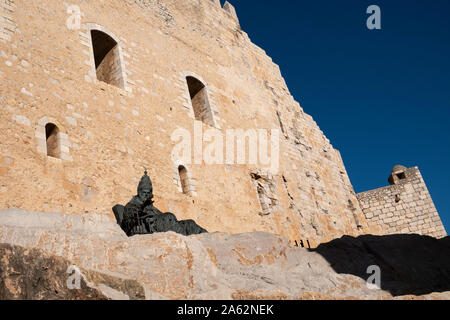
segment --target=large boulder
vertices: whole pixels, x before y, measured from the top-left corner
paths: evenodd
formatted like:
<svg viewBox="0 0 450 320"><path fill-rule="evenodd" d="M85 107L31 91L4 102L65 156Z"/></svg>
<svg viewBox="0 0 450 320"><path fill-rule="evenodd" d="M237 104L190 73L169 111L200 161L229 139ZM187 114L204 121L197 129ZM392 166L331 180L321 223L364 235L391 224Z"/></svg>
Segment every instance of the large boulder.
<svg viewBox="0 0 450 320"><path fill-rule="evenodd" d="M7 244L0 244L0 300L102 300L113 299L118 300L141 299L145 298L144 289L135 281L106 275L93 271L74 269L71 262L63 258L48 254L36 248L29 249ZM74 278L79 276L79 282Z"/></svg>
<svg viewBox="0 0 450 320"><path fill-rule="evenodd" d="M294 247L283 237L267 233L254 233L234 235L219 233L205 234L186 237L172 232L128 238L116 223L108 217L39 213L11 209L0 211L0 242L21 246L25 248L38 248L48 254L60 257L88 272L95 272L105 277L109 276L117 279L108 281L106 286L133 299L139 298L139 286L147 299L392 299L397 294L391 290L391 282L400 266L405 256L411 255L420 241L410 242L415 247L407 248L403 245L400 251L395 250L396 242L383 242L383 237L373 240L366 246L367 240L348 237L334 245L320 247L315 251ZM427 264L428 271L423 277L444 276L443 270L450 270L449 260L437 258L449 254L448 239L424 242L425 249L436 254L435 259ZM380 290L369 290L366 280L370 275L359 272L366 263L380 263L382 275L389 283L382 285ZM417 293L407 276L399 278L402 296ZM134 290L124 290L118 283L127 280L135 280ZM345 264L348 259L360 259L361 264L356 271ZM441 292L450 291L446 277L442 286L435 290ZM65 265L58 269L65 284L67 275ZM442 299L450 297L447 293L422 297ZM423 293L434 292L429 286ZM82 298L91 299L86 293ZM381 263L390 260L399 262ZM417 297L408 295L408 299ZM426 283L426 278L420 283ZM386 258L383 254L391 256Z"/></svg>

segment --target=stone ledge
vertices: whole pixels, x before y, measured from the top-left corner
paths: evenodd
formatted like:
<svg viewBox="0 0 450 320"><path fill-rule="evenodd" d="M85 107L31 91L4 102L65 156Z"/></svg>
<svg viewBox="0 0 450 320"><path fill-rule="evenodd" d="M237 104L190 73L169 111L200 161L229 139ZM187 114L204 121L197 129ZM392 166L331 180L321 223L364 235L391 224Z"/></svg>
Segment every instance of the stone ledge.
<svg viewBox="0 0 450 320"><path fill-rule="evenodd" d="M38 248L47 254L60 257L89 272L99 272L103 274L136 281L144 288L147 299L211 299L230 300L239 292L258 292L258 297L270 296L274 292L282 292L285 299L303 299L305 292L313 292L334 299L343 299L351 297L359 299L392 299L393 295L387 291L397 288L399 294L428 294L433 292L434 279L439 279L440 291L450 291L450 278L441 275L437 278L439 271L450 267L450 255L441 253L450 250L449 238L440 240L417 236L398 235L395 242L389 237L363 236L359 238L345 237L319 246L315 251L292 247L287 239L273 234L260 232L234 235L214 233L185 237L172 233L157 234L127 238L114 221L112 215L71 215L56 213L29 212L16 209L0 210L0 242L30 248ZM378 254L389 261L394 270L386 269L383 274L383 286L387 289L377 290L367 289L365 280L352 270L355 260L365 265L382 264L377 259ZM420 277L412 288L408 277L398 278L399 274L408 274L415 268L421 268ZM111 290L100 290L110 298L124 298L117 289L107 285ZM417 257L409 255L412 249L423 259L421 266L410 260ZM404 264L399 262L405 259L409 262ZM422 287L414 287L419 282Z"/></svg>

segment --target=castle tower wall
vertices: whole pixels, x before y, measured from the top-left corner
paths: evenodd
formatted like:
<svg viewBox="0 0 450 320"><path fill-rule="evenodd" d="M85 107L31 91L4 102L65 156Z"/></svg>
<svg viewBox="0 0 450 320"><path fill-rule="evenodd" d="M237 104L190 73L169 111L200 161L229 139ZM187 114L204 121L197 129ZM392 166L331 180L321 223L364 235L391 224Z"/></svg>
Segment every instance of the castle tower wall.
<svg viewBox="0 0 450 320"><path fill-rule="evenodd" d="M380 227L384 234L413 233L432 236L438 238L444 238L447 234L426 185L418 168L415 167L407 169L397 165L389 178L390 186L357 194L360 205L369 224Z"/></svg>
<svg viewBox="0 0 450 320"><path fill-rule="evenodd" d="M208 230L234 233L266 231L284 235L293 241L308 240L312 246L341 236L377 232L367 222L352 187L340 154L330 143L311 116L307 115L290 94L279 68L263 50L252 43L248 36L239 26L238 14L229 3L222 9L218 0L107 0L72 1L76 7L62 1L46 0L38 1L4 0L0 7L9 16L0 23L0 209L15 207L29 211L83 214L102 214L114 220L111 208L118 203L125 204L136 192L136 185L146 167L153 181L157 205L161 210L174 212L180 219L193 219ZM225 136L228 130L280 130L280 169L272 172L259 165L188 163L171 155L178 142L171 139L178 129L187 130L194 142L199 133L213 129ZM107 34L119 45L108 65L121 85L98 81L93 50L92 29ZM203 83L208 97L208 123L194 123L195 116L186 79L189 75ZM45 126L50 122L58 128L60 158L47 155ZM76 8L80 9L80 29L76 28ZM180 165L186 169L180 179Z"/></svg>

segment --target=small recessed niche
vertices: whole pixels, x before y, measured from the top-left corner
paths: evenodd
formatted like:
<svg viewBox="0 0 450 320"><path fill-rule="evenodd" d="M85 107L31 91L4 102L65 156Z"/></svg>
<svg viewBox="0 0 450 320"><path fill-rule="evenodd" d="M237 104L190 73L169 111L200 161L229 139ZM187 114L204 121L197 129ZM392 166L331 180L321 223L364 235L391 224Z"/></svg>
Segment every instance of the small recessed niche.
<svg viewBox="0 0 450 320"><path fill-rule="evenodd" d="M190 191L190 183L189 181L187 169L183 166L179 166L178 169L179 175L182 191L184 194L189 195Z"/></svg>
<svg viewBox="0 0 450 320"><path fill-rule="evenodd" d="M61 155L60 146L60 134L59 129L55 124L51 123L47 123L45 127L46 137L47 156L60 159Z"/></svg>

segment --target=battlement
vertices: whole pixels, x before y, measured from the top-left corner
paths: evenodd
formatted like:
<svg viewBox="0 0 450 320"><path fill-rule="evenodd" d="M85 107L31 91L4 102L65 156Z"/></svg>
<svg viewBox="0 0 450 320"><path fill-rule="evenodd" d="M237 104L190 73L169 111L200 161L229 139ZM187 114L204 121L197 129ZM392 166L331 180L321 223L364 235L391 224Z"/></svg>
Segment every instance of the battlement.
<svg viewBox="0 0 450 320"><path fill-rule="evenodd" d="M388 179L390 186L377 189L357 194L360 205L369 224L380 226L385 234L406 233L416 233L424 235L428 235L440 238L447 235L444 227L418 167L408 168L401 166L395 166Z"/></svg>

